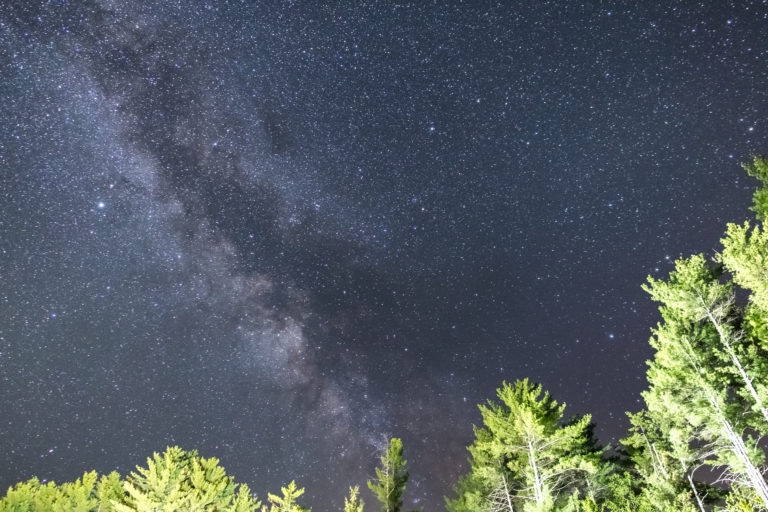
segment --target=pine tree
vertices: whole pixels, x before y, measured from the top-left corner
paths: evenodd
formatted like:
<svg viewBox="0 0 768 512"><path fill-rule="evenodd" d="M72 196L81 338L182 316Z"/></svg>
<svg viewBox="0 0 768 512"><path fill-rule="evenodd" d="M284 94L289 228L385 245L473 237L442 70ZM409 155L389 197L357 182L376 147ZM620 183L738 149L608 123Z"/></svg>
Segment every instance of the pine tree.
<svg viewBox="0 0 768 512"><path fill-rule="evenodd" d="M0 500L0 512L90 512L96 510L98 506L98 500L95 494L95 485L98 477L94 471L85 474L74 482L69 482L58 485L52 482L42 485L37 478L16 485L9 489L5 497Z"/></svg>
<svg viewBox="0 0 768 512"><path fill-rule="evenodd" d="M119 512L154 512L159 509L168 512L182 511L187 504L184 482L187 477L187 465L192 454L187 454L177 447L169 447L162 456L156 452L152 457L147 459L147 468L137 467L137 471L128 475L123 485L127 495L124 503L114 503L115 509Z"/></svg>
<svg viewBox="0 0 768 512"><path fill-rule="evenodd" d="M222 509L223 511L232 512L254 512L261 507L261 503L253 497L251 490L247 484L240 484L230 507Z"/></svg>
<svg viewBox="0 0 768 512"><path fill-rule="evenodd" d="M663 429L672 446L682 451L685 447L700 449L686 471L694 471L699 464L705 462L723 466L732 486L752 491L768 506L768 486L762 476L760 467L766 458L753 439L741 435L747 425L745 413L753 410L761 415L766 411L753 383L753 369L744 361L741 347L743 338L738 331L730 284L719 284L720 269L707 264L701 255L676 261L676 268L666 282L651 279L645 288L655 300L661 302L662 323L655 330L651 343L657 352L649 364L648 379L651 388L643 394L650 414L656 419L664 418L667 423Z"/></svg>
<svg viewBox="0 0 768 512"><path fill-rule="evenodd" d="M637 497L634 506L639 508L645 507L649 510L668 512L694 511L700 509L697 497L701 498L709 490L702 490L701 485L693 479L693 472L689 468L695 468L697 457L695 450L691 450L687 442L674 443L664 435L663 427L646 410L635 414L628 414L631 426L628 436L621 441L625 454L632 464L628 472L640 483L634 493ZM613 492L614 497L619 493Z"/></svg>
<svg viewBox="0 0 768 512"><path fill-rule="evenodd" d="M735 283L744 288L751 291L750 302L764 312L768 312L768 233L759 226L752 228L748 221L741 225L732 223L728 225L725 238L721 240L724 247L719 257L733 277Z"/></svg>
<svg viewBox="0 0 768 512"><path fill-rule="evenodd" d="M368 481L367 485L382 505L382 512L400 512L403 503L402 498L409 475L406 467L407 461L403 460L403 446L400 438L392 438L387 449L382 454L380 458L381 466L375 469L377 479Z"/></svg>
<svg viewBox="0 0 768 512"><path fill-rule="evenodd" d="M99 481L97 487L96 495L99 503L99 512L115 512L115 503L123 503L125 499L125 492L122 481L119 475L115 470L108 475L103 475Z"/></svg>
<svg viewBox="0 0 768 512"><path fill-rule="evenodd" d="M226 475L224 469L218 465L218 459L214 458L207 459L199 457L196 451L186 452L177 447L169 447L163 455L156 453L147 461L147 468L137 467L137 471L130 474L123 483L126 494L121 502L111 501L117 512L154 512L158 510L165 512L189 512L207 510L255 510L259 505L250 496L249 488L242 486L238 490L232 478Z"/></svg>
<svg viewBox="0 0 768 512"><path fill-rule="evenodd" d="M48 511L52 510L53 503L58 493L53 482L43 487L37 478L32 479L18 483L8 489L6 495L0 502L0 512L15 512ZM55 491L53 494L49 491L52 485Z"/></svg>
<svg viewBox="0 0 768 512"><path fill-rule="evenodd" d="M606 481L606 494L599 507L596 502L591 509L583 505L584 512L597 510L615 512L685 512L687 508L656 508L642 491L642 482L637 474L629 469L622 468L609 475Z"/></svg>
<svg viewBox="0 0 768 512"><path fill-rule="evenodd" d="M499 404L491 401L480 407L485 428L475 428L476 440L469 449L471 456L471 472L460 481L456 499L446 501L450 512L462 512L496 510L534 512L546 512L578 510L580 500L590 497L594 502L601 489L596 477L603 474L602 450L596 446L593 436L590 416L578 417L567 423L562 422L565 404L560 405L539 387L525 379L512 385L505 383L498 391Z"/></svg>
<svg viewBox="0 0 768 512"><path fill-rule="evenodd" d="M768 233L764 225L752 228L746 221L743 225L729 224L725 237L721 241L723 245L722 253L718 257L733 277L735 283L750 291L749 300L741 319L742 339L738 345L739 357L744 360L754 378L752 384L758 399L752 402L757 405L752 410L763 412L765 407L757 404L768 404L768 380L756 377L768 375ZM764 432L768 430L766 422L752 421L750 425L753 429ZM764 413L762 419L768 422Z"/></svg>
<svg viewBox="0 0 768 512"><path fill-rule="evenodd" d="M262 512L309 512L309 510L298 505L297 500L300 497L304 494L304 488L298 488L294 481L291 481L287 487L282 487L281 490L282 496L278 496L273 494L268 494L268 498L270 505L268 510L266 506L262 507Z"/></svg>
<svg viewBox="0 0 768 512"><path fill-rule="evenodd" d="M349 492L349 498L345 498L344 507L344 512L363 512L364 506L364 502L359 497L359 486L350 487Z"/></svg>
<svg viewBox="0 0 768 512"><path fill-rule="evenodd" d="M85 474L74 482L70 482L64 483L59 486L59 491L60 495L55 504L54 510L58 510L72 512L89 512L98 506L98 501L95 495L95 487L98 477L96 471L92 471Z"/></svg>
<svg viewBox="0 0 768 512"><path fill-rule="evenodd" d="M681 328L691 327L692 333L682 336L696 336L698 343L694 348L700 356L707 358L707 364L712 372L717 372L722 385L729 385L740 392L752 410L760 414L768 427L768 408L764 396L758 392L755 383L756 375L753 356L745 345L743 332L739 329L740 320L736 308L732 282L721 284L719 280L723 268L708 263L701 254L676 261L676 270L671 273L668 282L648 278L649 284L643 288L650 293L653 299L664 304L663 309L674 324Z"/></svg>
<svg viewBox="0 0 768 512"><path fill-rule="evenodd" d="M756 190L753 196L753 203L751 210L755 213L758 220L763 221L768 220L768 158L755 156L752 162L743 164L742 165L749 175L759 180L762 186Z"/></svg>

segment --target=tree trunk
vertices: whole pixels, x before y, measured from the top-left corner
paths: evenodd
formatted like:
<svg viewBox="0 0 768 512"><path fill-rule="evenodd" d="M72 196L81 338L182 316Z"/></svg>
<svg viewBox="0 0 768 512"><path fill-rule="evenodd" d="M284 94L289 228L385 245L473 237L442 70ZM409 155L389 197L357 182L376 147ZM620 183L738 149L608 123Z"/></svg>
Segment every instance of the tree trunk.
<svg viewBox="0 0 768 512"><path fill-rule="evenodd" d="M502 479L504 486L504 490L509 510L509 512L514 512L513 506L512 504L510 495L506 480L506 479L502 473Z"/></svg>
<svg viewBox="0 0 768 512"><path fill-rule="evenodd" d="M747 449L742 438L733 428L717 402L716 398L710 393L709 398L710 403L718 416L721 423L724 429L732 450L744 468L741 472L746 478L748 482L761 499L764 507L768 506L768 485L764 479L759 469L755 467L749 458ZM735 474L739 473L731 471Z"/></svg>
<svg viewBox="0 0 768 512"><path fill-rule="evenodd" d="M761 473L749 459L748 451L741 436L735 431L726 416L713 389L703 380L692 348L688 340L684 340L691 353L686 352L695 374L698 378L701 391L703 391L717 419L722 426L731 450L737 457L743 468L740 472L728 467L732 474L746 477L747 482L758 495L763 503L763 507L768 507L768 487Z"/></svg>
<svg viewBox="0 0 768 512"><path fill-rule="evenodd" d="M705 512L704 506L702 501L696 489L693 480L692 475L693 471L687 475L687 477L698 506L700 511L701 512Z"/></svg>
<svg viewBox="0 0 768 512"><path fill-rule="evenodd" d="M728 339L728 336L722 328L719 321L716 319L711 310L704 302L703 298L700 297L705 309L708 318L716 329L721 340L738 371L744 383L767 423L768 423L768 411L756 391L750 379L733 349Z"/></svg>
<svg viewBox="0 0 768 512"><path fill-rule="evenodd" d="M529 457L529 462L532 468L534 477L534 485L535 501L539 509L543 511L544 502L543 491L543 487L536 462L535 453L532 442L529 437L528 441Z"/></svg>

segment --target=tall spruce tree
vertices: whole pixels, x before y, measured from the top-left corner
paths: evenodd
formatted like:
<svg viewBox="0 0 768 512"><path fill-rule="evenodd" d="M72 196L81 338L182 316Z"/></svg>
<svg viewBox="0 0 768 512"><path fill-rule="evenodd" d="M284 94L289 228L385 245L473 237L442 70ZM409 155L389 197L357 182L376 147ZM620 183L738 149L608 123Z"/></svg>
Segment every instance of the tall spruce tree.
<svg viewBox="0 0 768 512"><path fill-rule="evenodd" d="M469 448L471 456L471 471L459 481L456 498L447 500L449 512L507 511L540 512L577 511L582 498L589 498L593 504L601 486L595 481L604 463L601 458L602 451L596 444L593 437L590 416L580 416L564 424L563 419L565 404L559 404L546 393L542 394L542 388L524 379L511 385L506 383L497 391L500 403L489 401L487 405L480 405L484 428L475 428L476 441Z"/></svg>
<svg viewBox="0 0 768 512"><path fill-rule="evenodd" d="M368 487L374 494L380 503L382 512L400 512L403 503L402 499L409 476L406 466L408 462L403 459L403 446L400 438L392 438L388 446L383 452L380 457L381 466L375 469L376 478L367 482Z"/></svg>

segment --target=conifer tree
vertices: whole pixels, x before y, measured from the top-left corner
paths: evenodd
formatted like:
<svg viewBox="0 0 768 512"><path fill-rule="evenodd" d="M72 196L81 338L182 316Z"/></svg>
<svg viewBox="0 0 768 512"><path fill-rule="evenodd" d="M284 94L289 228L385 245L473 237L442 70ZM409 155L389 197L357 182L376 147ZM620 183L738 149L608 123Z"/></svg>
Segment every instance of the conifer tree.
<svg viewBox="0 0 768 512"><path fill-rule="evenodd" d="M722 386L730 386L739 391L752 410L761 415L768 427L768 407L764 397L757 390L755 383L756 376L754 355L745 346L743 334L739 328L740 319L736 308L732 282L721 284L719 280L723 268L708 263L701 254L676 261L676 270L671 273L668 282L650 278L644 289L650 293L653 299L663 304L662 309L678 328L690 328L692 332L682 336L696 337L697 342L693 348L701 356L707 358L706 364L710 372L717 375Z"/></svg>
<svg viewBox="0 0 768 512"><path fill-rule="evenodd" d="M152 457L147 459L147 468L137 467L137 471L128 475L123 485L127 495L124 503L115 503L115 509L119 512L153 512L160 510L171 512L183 510L186 505L187 497L184 487L184 483L187 477L187 467L191 454L187 454L177 447L169 447L163 455L154 452Z"/></svg>
<svg viewBox="0 0 768 512"><path fill-rule="evenodd" d="M765 222L768 217L768 159L756 156L751 163L743 165L748 173L759 180L762 186L754 192L752 209L756 214L759 224L753 228L748 221L743 224L729 224L725 236L722 240L723 249L718 259L731 274L735 283L750 292L748 303L742 315L741 326L744 338L741 349L755 376L768 376L768 233ZM768 383L765 378L756 378L753 382L757 394L764 404L768 402ZM766 434L768 425L752 422L751 427Z"/></svg>
<svg viewBox="0 0 768 512"><path fill-rule="evenodd" d="M0 512L19 512L36 511L47 512L53 510L53 504L58 494L58 490L52 482L42 486L37 478L33 478L24 482L20 482L9 488L6 494L0 502Z"/></svg>
<svg viewBox="0 0 768 512"><path fill-rule="evenodd" d="M649 510L664 512L683 511L689 512L699 510L703 505L704 497L710 491L694 480L693 475L697 462L698 454L691 448L686 440L675 442L664 435L663 421L655 421L646 410L635 414L628 414L631 426L628 436L620 441L625 453L632 465L630 471L639 483L635 507L645 507Z"/></svg>
<svg viewBox="0 0 768 512"><path fill-rule="evenodd" d="M768 489L760 468L766 458L754 439L741 435L747 425L745 413L752 411L761 415L765 412L761 398L752 382L754 378L753 369L743 358L742 337L737 331L731 286L718 283L719 269L707 264L701 255L676 261L676 268L666 282L651 279L645 288L655 300L661 302L662 323L655 329L651 344L657 351L649 366L648 377L650 389L643 394L650 414L655 418L666 418L665 434L674 447L701 447L707 449L696 455L694 464L685 469L690 472L704 462L723 466L733 487L746 489L755 494L764 505L768 505Z"/></svg>
<svg viewBox="0 0 768 512"><path fill-rule="evenodd" d="M601 450L595 445L589 416L578 417L567 423L563 422L564 404L560 405L539 387L525 379L512 385L505 383L497 392L501 403L490 402L480 407L485 428L475 428L476 440L469 449L471 456L471 472L460 481L456 499L446 501L450 512L469 512L495 510L534 512L548 512L578 510L581 499L590 498L594 502L601 489L595 477L602 474Z"/></svg>
<svg viewBox="0 0 768 512"><path fill-rule="evenodd" d="M30 510L30 502L32 498L34 487L39 486L39 480L35 478L24 482L19 482L8 488L5 496L0 501L0 512L8 512L25 511Z"/></svg>
<svg viewBox="0 0 768 512"><path fill-rule="evenodd" d="M94 471L86 473L74 482L68 482L57 486L54 481L42 485L36 477L11 487L5 497L0 500L0 512L90 512L97 509L98 503L95 493L95 486L97 479L97 475Z"/></svg>
<svg viewBox="0 0 768 512"><path fill-rule="evenodd" d="M269 493L268 498L270 505L268 510L266 506L262 507L262 512L309 512L309 510L298 505L297 501L304 493L304 488L298 488L294 481L291 481L287 487L281 487L281 496Z"/></svg>
<svg viewBox="0 0 768 512"><path fill-rule="evenodd" d="M218 459L214 458L207 459L199 457L196 451L186 452L177 447L169 447L163 455L156 453L147 461L147 468L137 467L137 471L130 474L123 483L126 494L122 502L111 501L117 512L153 512L160 510L167 512L187 512L207 510L253 510L260 505L251 497L247 486L241 486L238 490L232 478L226 475L224 469L218 465Z"/></svg>
<svg viewBox="0 0 768 512"><path fill-rule="evenodd" d="M249 487L247 484L240 484L238 487L237 492L230 507L222 509L223 511L232 512L254 512L261 507L260 501L256 500Z"/></svg>
<svg viewBox="0 0 768 512"><path fill-rule="evenodd" d="M95 488L98 478L96 471L86 472L80 479L78 479L74 482L67 482L59 486L59 497L54 508L62 511L77 512L89 512L98 506L98 501L95 495Z"/></svg>
<svg viewBox="0 0 768 512"><path fill-rule="evenodd" d="M406 467L408 462L403 459L403 446L400 438L392 438L387 449L385 449L380 458L381 466L375 469L376 479L367 481L367 485L382 505L381 512L400 512L403 503L402 498L409 475Z"/></svg>
<svg viewBox="0 0 768 512"><path fill-rule="evenodd" d="M364 502L359 497L359 486L350 487L349 492L349 497L345 498L344 507L344 512L363 512L364 506Z"/></svg>
<svg viewBox="0 0 768 512"><path fill-rule="evenodd" d="M95 471L85 473L82 478L59 485L52 482L42 485L37 478L18 484L9 489L5 497L0 498L0 512L183 512L205 511L228 512L255 512L261 505L253 498L247 485L236 486L219 465L216 458L206 459L198 457L196 452L185 452L173 446L162 455L156 454L148 460L148 468L139 468L123 482L115 471L99 479ZM296 508L292 512L298 512L304 509Z"/></svg>
<svg viewBox="0 0 768 512"><path fill-rule="evenodd" d="M591 507L581 506L585 512L591 512L599 510L601 512L685 512L689 509L684 507L680 508L654 507L642 490L642 481L638 475L628 468L619 468L606 479L606 493L600 504L596 502Z"/></svg>
<svg viewBox="0 0 768 512"><path fill-rule="evenodd" d="M97 485L96 495L99 503L99 512L115 512L115 503L122 503L125 499L125 492L120 476L116 471L112 471L109 475L102 475Z"/></svg>
<svg viewBox="0 0 768 512"><path fill-rule="evenodd" d="M735 283L744 288L751 291L750 303L755 305L763 313L768 312L768 233L759 226L752 227L748 221L740 225L732 223L728 225L725 237L721 241L724 248L718 258L726 267L733 277Z"/></svg>
<svg viewBox="0 0 768 512"><path fill-rule="evenodd" d="M761 182L761 186L755 192L753 196L753 204L750 209L756 214L757 219L764 222L768 219L768 158L755 156L752 162L742 164L742 166L747 172L751 176L757 179Z"/></svg>

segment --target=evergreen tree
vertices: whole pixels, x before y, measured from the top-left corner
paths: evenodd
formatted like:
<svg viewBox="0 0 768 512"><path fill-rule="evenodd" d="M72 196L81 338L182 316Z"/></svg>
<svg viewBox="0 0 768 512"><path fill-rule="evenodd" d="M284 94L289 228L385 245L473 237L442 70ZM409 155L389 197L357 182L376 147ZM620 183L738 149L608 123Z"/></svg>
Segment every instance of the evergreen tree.
<svg viewBox="0 0 768 512"><path fill-rule="evenodd" d="M671 273L668 281L655 280L649 277L649 284L643 288L651 294L653 299L663 304L662 311L668 323L680 329L690 329L690 333L681 332L677 334L692 339L695 335L697 343L692 346L699 356L708 359L704 362L712 375L716 373L721 386L729 386L740 393L750 408L764 419L764 426L768 426L768 409L765 398L757 390L755 383L756 353L750 350L739 327L740 323L739 313L736 308L732 282L719 283L722 267L709 264L702 255L696 255L676 262L676 270Z"/></svg>
<svg viewBox="0 0 768 512"><path fill-rule="evenodd" d="M367 485L382 505L382 512L400 512L403 503L402 498L409 475L406 467L407 461L403 460L403 446L400 438L392 438L387 449L385 449L380 458L381 466L375 469L377 479L368 481Z"/></svg>
<svg viewBox="0 0 768 512"><path fill-rule="evenodd" d="M753 196L753 203L751 210L755 213L758 220L763 221L768 220L768 159L764 157L760 157L756 156L751 163L746 163L742 165L749 175L759 180L762 186L757 189Z"/></svg>
<svg viewBox="0 0 768 512"><path fill-rule="evenodd" d="M741 326L746 337L748 357L754 364L761 364L754 370L757 375L765 375L768 370L765 362L768 358L768 234L764 225L752 228L746 221L743 225L729 224L725 236L722 240L723 249L718 258L732 275L735 283L750 291L749 300L744 312ZM767 401L768 392L764 380L755 382L759 394Z"/></svg>
<svg viewBox="0 0 768 512"><path fill-rule="evenodd" d="M359 486L350 487L349 492L349 498L345 498L344 507L344 512L363 512L364 507L364 503L359 497Z"/></svg>
<svg viewBox="0 0 768 512"><path fill-rule="evenodd" d="M768 312L768 233L759 226L752 228L748 221L741 225L735 224L728 224L726 235L721 241L723 245L723 250L718 259L724 264L733 277L735 283L744 288L751 291L750 302L764 312Z"/></svg>
<svg viewBox="0 0 768 512"><path fill-rule="evenodd" d="M666 282L650 279L646 289L654 300L661 302L662 323L655 329L651 344L657 351L649 366L648 377L650 389L643 394L650 414L656 419L665 418L663 429L673 448L679 452L687 449L700 448L686 468L688 475L704 462L723 466L732 485L755 493L764 504L768 506L768 486L762 476L760 467L766 457L753 438L742 436L750 410L760 415L766 413L760 396L753 384L753 369L743 358L742 337L738 332L731 285L718 283L720 270L706 263L701 255L676 261L676 268Z"/></svg>
<svg viewBox="0 0 768 512"><path fill-rule="evenodd" d="M148 460L148 468L139 468L123 482L116 471L98 478L95 472L87 472L78 480L57 485L53 481L43 485L35 478L12 487L0 501L0 512L182 512L204 511L227 512L254 512L260 505L252 496L247 484L236 486L219 465L216 458L206 459L198 457L196 452L185 452L173 446L162 455L156 454ZM296 508L293 512L304 510Z"/></svg>
<svg viewBox="0 0 768 512"><path fill-rule="evenodd" d="M266 506L262 507L262 512L309 512L309 510L298 505L297 499L304 494L304 488L298 488L294 481L291 481L287 487L282 487L281 490L282 496L278 496L273 494L268 494L268 498L270 505L268 510Z"/></svg>
<svg viewBox="0 0 768 512"><path fill-rule="evenodd" d="M58 491L53 483L43 486L36 477L24 482L20 482L9 488L5 496L0 502L0 512L29 512L36 511L47 512L53 510L53 504L58 493ZM52 486L56 492L53 493L49 492Z"/></svg>
<svg viewBox="0 0 768 512"><path fill-rule="evenodd" d="M733 277L734 282L750 292L748 303L741 318L742 339L738 347L741 357L749 367L750 374L756 377L752 380L755 396L753 411L761 410L763 421L753 421L749 424L753 429L765 433L768 429L764 403L768 403L768 380L757 377L768 375L768 233L764 225L752 227L746 221L743 225L729 224L725 236L721 241L723 245L722 253L718 257Z"/></svg>
<svg viewBox="0 0 768 512"><path fill-rule="evenodd" d="M90 512L97 509L98 503L95 493L95 486L98 475L94 472L88 472L74 482L65 483L59 486L52 482L42 485L36 477L18 484L9 489L5 497L0 500L0 512Z"/></svg>
<svg viewBox="0 0 768 512"><path fill-rule="evenodd" d="M183 512L209 510L232 511L254 510L260 505L251 497L247 486L240 486L239 490L232 480L218 464L218 459L212 458L208 459L200 458L196 451L186 452L177 447L169 447L163 455L156 453L147 462L147 468L137 467L137 471L130 474L123 483L126 494L122 502L111 501L117 512Z"/></svg>
<svg viewBox="0 0 768 512"><path fill-rule="evenodd" d="M621 441L625 454L632 464L627 473L639 483L632 492L636 495L634 506L660 512L693 511L700 509L697 497L702 500L710 491L694 480L691 468L695 468L697 454L687 442L675 443L664 435L664 427L654 420L646 410L635 414L628 414L631 424L629 435ZM613 496L619 495L614 489Z"/></svg>
<svg viewBox="0 0 768 512"><path fill-rule="evenodd" d="M248 485L246 484L240 484L229 508L222 509L223 511L232 512L255 512L261 505L260 501L256 500Z"/></svg>
<svg viewBox="0 0 768 512"><path fill-rule="evenodd" d="M617 512L685 512L687 508L656 508L642 491L642 482L634 471L625 468L621 468L609 476L606 482L607 492L599 507L596 502L590 507L582 505L584 512L604 511Z"/></svg>
<svg viewBox="0 0 768 512"><path fill-rule="evenodd" d="M108 475L103 475L99 481L97 487L96 495L99 503L99 512L115 512L115 503L122 503L126 496L122 481L119 475L115 470Z"/></svg>
<svg viewBox="0 0 768 512"><path fill-rule="evenodd" d="M96 491L95 487L98 479L97 473L94 470L85 474L79 479L74 482L67 482L59 486L59 497L54 507L54 510L72 512L89 512L98 506L98 501L95 495Z"/></svg>
<svg viewBox="0 0 768 512"><path fill-rule="evenodd" d="M596 476L604 474L601 453L594 440L589 416L578 417L567 423L563 423L564 404L560 405L539 387L525 379L512 385L505 383L497 392L501 403L490 402L480 407L485 428L475 428L476 440L469 449L471 456L471 472L460 480L457 490L457 498L446 501L450 512L460 512L497 510L533 512L578 511L580 499L589 498L594 502L602 488Z"/></svg>
<svg viewBox="0 0 768 512"><path fill-rule="evenodd" d="M182 511L187 504L187 498L184 486L187 475L187 467L190 458L196 454L183 452L179 447L169 447L162 456L155 451L152 457L147 459L147 468L137 467L137 471L131 473L123 484L127 495L124 503L114 503L115 509L119 512L153 512L160 510L167 512Z"/></svg>

